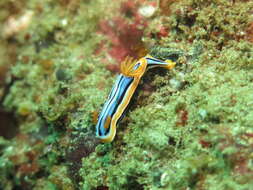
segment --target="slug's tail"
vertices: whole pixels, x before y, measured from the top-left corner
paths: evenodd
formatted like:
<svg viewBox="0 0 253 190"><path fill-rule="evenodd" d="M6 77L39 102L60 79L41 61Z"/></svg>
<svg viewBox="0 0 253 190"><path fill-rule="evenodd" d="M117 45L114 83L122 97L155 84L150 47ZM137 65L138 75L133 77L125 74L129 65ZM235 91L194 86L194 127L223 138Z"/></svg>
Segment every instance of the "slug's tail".
<svg viewBox="0 0 253 190"><path fill-rule="evenodd" d="M169 59L166 60L162 60L155 58L149 54L147 55L145 56L147 57L145 57L147 61L148 68L158 67L162 67L167 69L171 69L175 67L176 63Z"/></svg>
<svg viewBox="0 0 253 190"><path fill-rule="evenodd" d="M168 64L164 67L168 69L169 69L169 70L174 68L176 64L177 63L170 60L166 60L164 61Z"/></svg>

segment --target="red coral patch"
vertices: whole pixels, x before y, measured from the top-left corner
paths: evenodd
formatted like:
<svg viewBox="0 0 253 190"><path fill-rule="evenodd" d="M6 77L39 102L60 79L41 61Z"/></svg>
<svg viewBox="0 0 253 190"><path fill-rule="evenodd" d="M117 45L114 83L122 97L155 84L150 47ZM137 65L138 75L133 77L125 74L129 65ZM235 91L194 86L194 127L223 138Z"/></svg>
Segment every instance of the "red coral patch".
<svg viewBox="0 0 253 190"><path fill-rule="evenodd" d="M144 29L147 25L147 21L138 13L138 8L141 3L130 1L122 3L119 12L122 13L118 15L109 20L101 20L99 24L98 31L101 34L107 37L109 42L110 42L110 46L108 50L106 50L111 57L115 59L119 62L123 61L126 56L130 56L135 58L139 58L139 49L143 48L142 38ZM102 41L99 45L95 53L97 54L107 47L105 47L106 41Z"/></svg>

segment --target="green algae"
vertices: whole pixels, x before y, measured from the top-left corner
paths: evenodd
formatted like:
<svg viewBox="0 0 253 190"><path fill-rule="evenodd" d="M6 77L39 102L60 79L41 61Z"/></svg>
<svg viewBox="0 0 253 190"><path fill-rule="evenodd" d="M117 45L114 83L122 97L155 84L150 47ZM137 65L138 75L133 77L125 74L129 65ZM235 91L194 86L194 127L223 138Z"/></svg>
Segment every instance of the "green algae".
<svg viewBox="0 0 253 190"><path fill-rule="evenodd" d="M246 40L246 28L253 19L250 11L253 7L251 1L198 0L166 2L171 10L170 15L155 14L145 30L146 35L153 30L157 20L169 29L169 35L160 39L155 39L150 36L144 36L145 44L154 41L161 46L172 51L181 50L183 55L180 59L176 68L168 73L157 69L148 71L142 82L134 99L134 105L129 110L124 120L119 124L115 140L110 144L98 144L95 139L95 132L92 116L93 112L99 111L113 83L114 77L102 63L106 55L106 51L95 57L94 52L100 42L107 38L96 33L97 25L100 19L113 17L105 9L114 6L103 0L87 1L47 1L42 4L29 0L21 11L32 10L34 15L30 26L13 37L15 42L10 42L2 36L1 41L5 46L1 45L2 52L0 66L7 64L8 68L4 74L5 81L1 83L1 109L15 114L19 130L18 135L11 139L0 138L0 189L92 189L154 189L158 190L177 189L239 189L246 190L252 188L252 155L253 113L251 109L253 103L252 44ZM9 49L15 43L16 59L11 59L12 55ZM10 13L3 10L0 15L2 23ZM154 88L150 92L145 89L145 81ZM0 6L6 6L11 2L6 0ZM162 48L156 55L162 52Z"/></svg>

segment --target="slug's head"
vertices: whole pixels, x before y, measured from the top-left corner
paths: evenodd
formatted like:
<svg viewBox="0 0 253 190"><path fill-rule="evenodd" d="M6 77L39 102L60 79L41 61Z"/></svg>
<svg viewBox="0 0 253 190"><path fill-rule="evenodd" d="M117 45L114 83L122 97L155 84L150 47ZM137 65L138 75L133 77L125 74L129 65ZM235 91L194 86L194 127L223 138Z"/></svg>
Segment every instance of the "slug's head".
<svg viewBox="0 0 253 190"><path fill-rule="evenodd" d="M121 65L121 73L126 76L129 77L142 77L142 76L146 70L147 64L147 60L144 58L139 59L138 61L131 58L127 57L123 62Z"/></svg>
<svg viewBox="0 0 253 190"><path fill-rule="evenodd" d="M97 138L99 138L101 142L109 142L113 141L114 138L116 133L116 125L112 123L112 119L111 116L106 116L108 117L103 118L103 120L101 120L97 123L96 130L97 130L96 134Z"/></svg>

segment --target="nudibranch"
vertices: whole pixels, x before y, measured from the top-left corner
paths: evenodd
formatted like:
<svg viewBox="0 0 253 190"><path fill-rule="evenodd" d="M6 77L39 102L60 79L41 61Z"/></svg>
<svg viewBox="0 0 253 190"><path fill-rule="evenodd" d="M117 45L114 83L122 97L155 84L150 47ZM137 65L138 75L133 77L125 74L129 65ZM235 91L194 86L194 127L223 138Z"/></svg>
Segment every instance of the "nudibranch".
<svg viewBox="0 0 253 190"><path fill-rule="evenodd" d="M176 63L170 60L163 61L155 58L150 55L145 55L147 56L141 58L137 61L131 58L127 58L121 65L121 73L118 77L109 95L107 100L104 105L98 119L96 126L96 136L103 142L110 142L114 139L116 132L116 127L119 121L123 116L124 112L128 105L138 85L141 78L147 69L155 67L162 67L168 69L172 69Z"/></svg>

